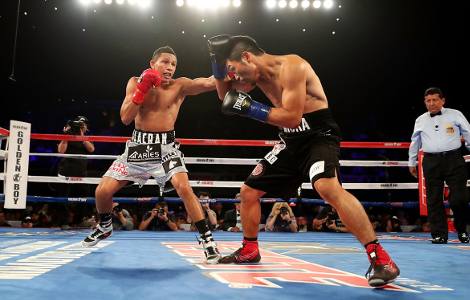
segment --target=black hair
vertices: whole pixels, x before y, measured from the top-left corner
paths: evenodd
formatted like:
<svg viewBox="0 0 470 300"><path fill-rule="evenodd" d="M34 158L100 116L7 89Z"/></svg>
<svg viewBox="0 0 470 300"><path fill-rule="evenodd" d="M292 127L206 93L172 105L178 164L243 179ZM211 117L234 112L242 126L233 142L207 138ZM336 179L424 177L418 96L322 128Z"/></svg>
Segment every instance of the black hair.
<svg viewBox="0 0 470 300"><path fill-rule="evenodd" d="M240 61L243 52L246 51L250 52L258 56L263 54L266 52L261 48L260 48L256 41L252 38L248 36L232 36L230 42L232 46L228 58L229 60Z"/></svg>
<svg viewBox="0 0 470 300"><path fill-rule="evenodd" d="M176 56L176 54L174 50L169 46L164 46L159 48L154 51L152 56L152 60L154 60L158 59L160 55L164 53L168 53Z"/></svg>
<svg viewBox="0 0 470 300"><path fill-rule="evenodd" d="M160 201L162 202L158 202L155 206L156 207L162 208L164 207L168 207L168 204L164 201Z"/></svg>
<svg viewBox="0 0 470 300"><path fill-rule="evenodd" d="M426 89L424 95L425 96L431 95L438 94L440 98L444 98L444 94L442 92L440 88L434 87L429 87L431 88Z"/></svg>
<svg viewBox="0 0 470 300"><path fill-rule="evenodd" d="M198 194L199 199L201 197L208 197L210 199L211 197L209 193L210 192L202 191Z"/></svg>

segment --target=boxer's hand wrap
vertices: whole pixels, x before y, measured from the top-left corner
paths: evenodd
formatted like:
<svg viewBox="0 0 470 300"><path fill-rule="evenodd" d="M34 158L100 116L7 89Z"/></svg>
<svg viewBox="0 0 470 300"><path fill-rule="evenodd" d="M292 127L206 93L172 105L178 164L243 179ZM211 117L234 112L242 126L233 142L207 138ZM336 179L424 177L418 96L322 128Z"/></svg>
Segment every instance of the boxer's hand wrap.
<svg viewBox="0 0 470 300"><path fill-rule="evenodd" d="M138 105L142 104L144 100L145 95L152 86L158 87L161 83L162 79L161 74L157 70L151 69L146 69L141 75L138 80L137 86L135 91L132 97L132 102Z"/></svg>
<svg viewBox="0 0 470 300"><path fill-rule="evenodd" d="M224 79L227 73L226 67L225 63L228 56L231 44L231 37L228 35L218 35L213 37L208 40L208 45L211 62L212 71L215 78L218 79Z"/></svg>
<svg viewBox="0 0 470 300"><path fill-rule="evenodd" d="M271 108L265 104L255 101L251 99L250 95L241 91L231 90L225 96L222 105L222 113L229 115L239 115L251 118L259 121L266 122Z"/></svg>

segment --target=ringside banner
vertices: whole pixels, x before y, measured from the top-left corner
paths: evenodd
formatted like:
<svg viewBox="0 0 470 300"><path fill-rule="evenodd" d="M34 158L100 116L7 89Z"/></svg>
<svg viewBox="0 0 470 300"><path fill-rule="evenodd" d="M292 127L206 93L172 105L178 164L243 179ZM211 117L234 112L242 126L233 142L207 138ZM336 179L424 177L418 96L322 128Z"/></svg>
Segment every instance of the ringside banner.
<svg viewBox="0 0 470 300"><path fill-rule="evenodd" d="M10 122L10 133L8 142L6 174L4 183L5 199L4 208L11 209L25 209L26 207L27 184L28 178L29 155L30 145L31 125L32 124L18 121L12 120Z"/></svg>

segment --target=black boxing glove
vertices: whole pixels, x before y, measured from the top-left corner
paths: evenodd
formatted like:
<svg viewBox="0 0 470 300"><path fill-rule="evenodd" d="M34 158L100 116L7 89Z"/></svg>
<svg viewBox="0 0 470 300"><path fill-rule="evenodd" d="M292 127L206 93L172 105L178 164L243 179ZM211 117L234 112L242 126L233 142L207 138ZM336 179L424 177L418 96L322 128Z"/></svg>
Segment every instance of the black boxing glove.
<svg viewBox="0 0 470 300"><path fill-rule="evenodd" d="M211 62L212 69L215 79L224 79L227 73L225 62L229 54L231 43L231 35L218 35L213 37L208 40L208 46Z"/></svg>
<svg viewBox="0 0 470 300"><path fill-rule="evenodd" d="M271 107L259 102L252 100L249 94L241 91L232 90L227 92L224 98L221 109L224 114L231 115L238 115L248 117L259 121L266 122L270 111Z"/></svg>

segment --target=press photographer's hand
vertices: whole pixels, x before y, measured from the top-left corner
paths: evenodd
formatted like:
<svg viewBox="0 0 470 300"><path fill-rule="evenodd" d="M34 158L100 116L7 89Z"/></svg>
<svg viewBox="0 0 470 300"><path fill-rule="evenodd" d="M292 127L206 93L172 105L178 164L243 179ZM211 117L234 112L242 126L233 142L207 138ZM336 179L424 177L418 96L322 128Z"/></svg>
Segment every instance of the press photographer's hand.
<svg viewBox="0 0 470 300"><path fill-rule="evenodd" d="M290 221L290 216L289 212L287 208L283 206L283 207L280 208L279 213L282 220L286 221Z"/></svg>
<svg viewBox="0 0 470 300"><path fill-rule="evenodd" d="M119 206L119 204L115 204L117 205L113 205L113 214L116 216L120 216L118 215L122 214L122 207Z"/></svg>
<svg viewBox="0 0 470 300"><path fill-rule="evenodd" d="M280 215L282 220L286 221L290 221L291 219L290 215L289 214L289 213L282 214L282 212Z"/></svg>
<svg viewBox="0 0 470 300"><path fill-rule="evenodd" d="M169 220L166 212L164 209L159 209L157 215L158 218L163 221L166 222Z"/></svg>

